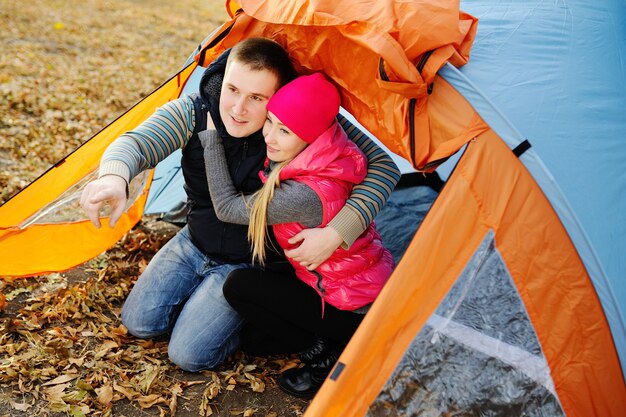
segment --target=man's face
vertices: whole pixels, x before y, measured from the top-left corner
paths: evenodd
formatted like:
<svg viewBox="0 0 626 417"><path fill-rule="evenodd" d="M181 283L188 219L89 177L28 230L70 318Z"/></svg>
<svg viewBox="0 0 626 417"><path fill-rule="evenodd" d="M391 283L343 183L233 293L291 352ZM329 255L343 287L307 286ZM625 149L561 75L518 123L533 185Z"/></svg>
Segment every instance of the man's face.
<svg viewBox="0 0 626 417"><path fill-rule="evenodd" d="M269 99L276 91L278 86L278 80L276 76L267 70L256 71L252 70L245 65L233 59L227 65L222 86L219 108L221 118L229 134L234 137L241 138L249 136L263 127L267 115L266 106Z"/></svg>

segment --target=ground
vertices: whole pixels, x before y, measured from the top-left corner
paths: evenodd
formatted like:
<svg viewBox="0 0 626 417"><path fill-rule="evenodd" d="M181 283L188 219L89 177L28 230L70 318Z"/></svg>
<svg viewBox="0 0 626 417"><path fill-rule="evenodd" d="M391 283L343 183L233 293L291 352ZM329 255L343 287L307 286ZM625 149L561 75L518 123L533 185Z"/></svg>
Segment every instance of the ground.
<svg viewBox="0 0 626 417"><path fill-rule="evenodd" d="M303 414L308 402L287 396L276 387L275 378L282 370L298 365L296 358L278 356L269 358L247 357L239 352L218 369L197 373L183 372L167 359L167 340L143 341L128 335L119 318L121 304L138 276L156 251L176 232L177 227L147 216L143 221L107 252L79 267L66 272L25 279L2 279L2 293L6 299L0 329L0 416L177 416L298 416Z"/></svg>
<svg viewBox="0 0 626 417"><path fill-rule="evenodd" d="M183 372L167 360L167 340L142 341L129 336L119 320L120 305L153 255L178 228L148 216L112 249L70 271L27 278L0 277L0 417L9 416L274 416L301 416L309 402L286 396L276 387L275 378L283 369L298 365L293 357L254 358L238 353L219 369L198 373ZM0 39L3 46L0 63L0 205L178 71L203 38L226 18L223 0L111 0L15 2L0 0Z"/></svg>

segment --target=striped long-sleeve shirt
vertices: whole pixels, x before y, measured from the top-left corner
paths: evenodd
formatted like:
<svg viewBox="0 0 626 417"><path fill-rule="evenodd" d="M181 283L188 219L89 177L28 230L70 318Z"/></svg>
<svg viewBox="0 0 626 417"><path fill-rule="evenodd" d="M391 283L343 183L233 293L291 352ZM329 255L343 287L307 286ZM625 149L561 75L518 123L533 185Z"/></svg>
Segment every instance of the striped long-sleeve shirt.
<svg viewBox="0 0 626 417"><path fill-rule="evenodd" d="M137 128L122 135L107 148L101 161L99 176L108 175L119 175L128 182L143 170L153 168L177 149L184 148L193 133L196 118L193 101L190 97L183 97L167 103L161 107ZM345 206L328 225L334 228L344 240L345 247L349 247L367 227L385 204L400 178L399 169L390 156L370 138L358 129L348 120L340 114L339 121L351 140L355 142L368 158L368 173L363 182L355 187Z"/></svg>

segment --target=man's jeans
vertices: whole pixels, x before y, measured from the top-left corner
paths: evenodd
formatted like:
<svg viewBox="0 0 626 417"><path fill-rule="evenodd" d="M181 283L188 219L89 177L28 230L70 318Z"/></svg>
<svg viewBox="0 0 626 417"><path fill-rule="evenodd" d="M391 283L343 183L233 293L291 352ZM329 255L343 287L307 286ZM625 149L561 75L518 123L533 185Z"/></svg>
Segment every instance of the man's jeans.
<svg viewBox="0 0 626 417"><path fill-rule="evenodd" d="M122 311L122 321L132 335L141 338L151 338L171 333L168 351L170 360L185 370L193 372L214 367L221 363L239 347L239 331L243 323L242 318L232 309L223 296L222 286L229 273L235 269L249 267L249 264L223 264L215 261L203 254L191 240L186 226L158 251L136 283L124 304Z"/></svg>

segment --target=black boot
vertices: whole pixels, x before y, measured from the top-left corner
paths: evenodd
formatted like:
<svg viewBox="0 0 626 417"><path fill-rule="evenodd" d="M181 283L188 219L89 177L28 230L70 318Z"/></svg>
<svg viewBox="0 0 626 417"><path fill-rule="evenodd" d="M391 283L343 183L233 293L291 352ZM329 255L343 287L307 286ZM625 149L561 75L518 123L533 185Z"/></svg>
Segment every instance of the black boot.
<svg viewBox="0 0 626 417"><path fill-rule="evenodd" d="M279 388L285 392L293 396L306 399L312 399L315 395L332 369L341 352L339 345L325 339L318 338L314 344L309 348L299 353L299 357L304 364L304 366L300 368L291 369L284 372L279 376L278 381Z"/></svg>

